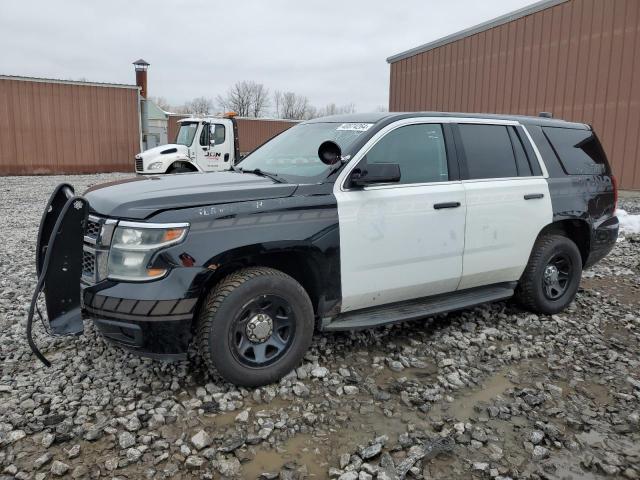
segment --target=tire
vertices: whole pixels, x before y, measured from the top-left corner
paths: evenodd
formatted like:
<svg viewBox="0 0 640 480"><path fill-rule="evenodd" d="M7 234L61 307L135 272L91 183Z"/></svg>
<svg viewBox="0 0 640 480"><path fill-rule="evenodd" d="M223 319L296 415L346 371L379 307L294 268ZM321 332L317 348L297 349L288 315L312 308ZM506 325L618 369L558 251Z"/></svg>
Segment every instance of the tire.
<svg viewBox="0 0 640 480"><path fill-rule="evenodd" d="M527 266L519 282L516 294L516 298L525 308L534 312L548 315L557 313L565 309L574 299L580 283L582 268L582 257L575 243L567 237L556 234L546 234L537 239Z"/></svg>
<svg viewBox="0 0 640 480"><path fill-rule="evenodd" d="M197 341L199 353L211 371L215 370L226 380L239 386L254 387L273 383L294 369L300 362L311 344L314 328L314 313L310 299L303 287L291 277L280 271L265 267L253 267L239 270L222 279L210 292L205 300L198 319L197 332Z"/></svg>

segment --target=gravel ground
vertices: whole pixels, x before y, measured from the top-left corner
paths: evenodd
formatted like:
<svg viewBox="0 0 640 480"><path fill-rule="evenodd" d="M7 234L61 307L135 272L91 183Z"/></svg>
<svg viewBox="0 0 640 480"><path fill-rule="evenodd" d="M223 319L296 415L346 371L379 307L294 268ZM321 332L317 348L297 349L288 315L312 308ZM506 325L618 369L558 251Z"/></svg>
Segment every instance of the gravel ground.
<svg viewBox="0 0 640 480"><path fill-rule="evenodd" d="M35 278L33 262L38 221L46 199L58 181L71 181L82 192L88 185L122 177L116 174L68 177L0 177L0 361L0 478L218 478L225 477L274 479L329 478L351 479L434 478L640 478L640 237L630 235L619 242L610 257L585 274L576 302L563 314L542 318L504 302L428 320L351 334L318 334L303 364L279 383L260 389L239 389L207 374L195 354L183 363L165 364L137 358L105 343L87 321L83 337L49 339L37 325L37 341L54 365L46 370L30 353L24 334L26 313ZM640 200L624 199L621 206L631 213L640 213Z"/></svg>

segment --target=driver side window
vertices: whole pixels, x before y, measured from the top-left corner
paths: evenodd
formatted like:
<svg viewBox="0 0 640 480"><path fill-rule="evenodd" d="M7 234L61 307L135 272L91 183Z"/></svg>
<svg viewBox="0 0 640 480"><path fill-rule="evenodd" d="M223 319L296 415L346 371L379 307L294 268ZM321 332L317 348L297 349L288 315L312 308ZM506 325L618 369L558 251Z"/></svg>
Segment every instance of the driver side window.
<svg viewBox="0 0 640 480"><path fill-rule="evenodd" d="M400 184L424 183L445 181L449 181L446 151L443 130L441 124L417 124L400 127L390 132L375 144L372 149L366 153L367 164L380 163L399 163L401 176Z"/></svg>

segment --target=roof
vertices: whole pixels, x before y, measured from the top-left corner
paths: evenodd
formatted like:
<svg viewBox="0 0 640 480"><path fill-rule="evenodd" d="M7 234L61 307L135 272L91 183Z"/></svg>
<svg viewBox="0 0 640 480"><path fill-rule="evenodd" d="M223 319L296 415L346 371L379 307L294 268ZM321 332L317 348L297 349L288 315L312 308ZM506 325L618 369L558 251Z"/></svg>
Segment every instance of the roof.
<svg viewBox="0 0 640 480"><path fill-rule="evenodd" d="M81 81L57 79L33 77L16 76L8 75L0 75L0 80L6 80L23 81L43 83L51 83L64 84L88 86L107 87L120 88L139 89L138 85L126 84L106 83Z"/></svg>
<svg viewBox="0 0 640 480"><path fill-rule="evenodd" d="M156 103L148 99L147 100L147 118L150 120L167 120L168 116Z"/></svg>
<svg viewBox="0 0 640 480"><path fill-rule="evenodd" d="M387 58L387 63L394 63L418 54L423 53L456 41L518 19L538 12L569 1L570 0L542 0L535 3L485 22L461 31L452 34L422 45L391 56Z"/></svg>
<svg viewBox="0 0 640 480"><path fill-rule="evenodd" d="M585 124L570 122L560 119L556 119L544 117L516 115L508 115L476 113L438 112L375 112L367 114L363 113L339 115L318 118L310 120L304 123L324 123L328 122L339 123L376 123L384 121L388 123L405 118L422 117L448 117L505 120L517 121L525 124L545 126L583 129L591 127Z"/></svg>

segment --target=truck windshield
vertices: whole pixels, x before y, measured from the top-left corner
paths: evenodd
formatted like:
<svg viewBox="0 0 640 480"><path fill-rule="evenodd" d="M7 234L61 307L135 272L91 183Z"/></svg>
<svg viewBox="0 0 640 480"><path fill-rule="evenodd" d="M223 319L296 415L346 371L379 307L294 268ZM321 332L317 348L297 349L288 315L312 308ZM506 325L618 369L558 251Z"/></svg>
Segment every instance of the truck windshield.
<svg viewBox="0 0 640 480"><path fill-rule="evenodd" d="M181 123L176 139L175 143L180 145L191 146L199 124L196 122L189 123Z"/></svg>
<svg viewBox="0 0 640 480"><path fill-rule="evenodd" d="M336 142L344 153L356 138L366 131L373 124L351 123L310 123L298 125L283 132L254 151L238 164L238 168L246 171L258 169L264 172L275 174L286 181L302 183L313 183L324 179L331 169L318 158L318 149L321 143L328 140Z"/></svg>

